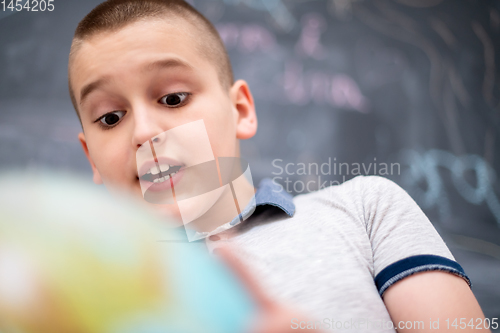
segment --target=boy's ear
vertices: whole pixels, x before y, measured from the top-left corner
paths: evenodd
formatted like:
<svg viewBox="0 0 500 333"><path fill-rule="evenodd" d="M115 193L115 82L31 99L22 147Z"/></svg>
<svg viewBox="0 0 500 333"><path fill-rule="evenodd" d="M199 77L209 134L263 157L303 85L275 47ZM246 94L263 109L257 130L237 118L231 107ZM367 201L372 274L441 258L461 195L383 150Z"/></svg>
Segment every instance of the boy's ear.
<svg viewBox="0 0 500 333"><path fill-rule="evenodd" d="M94 183L99 185L103 183L100 174L95 165L89 153L88 147L86 141L85 136L83 132L82 132L78 134L78 138L82 146L82 148L91 166L93 173L93 179Z"/></svg>
<svg viewBox="0 0 500 333"><path fill-rule="evenodd" d="M237 80L230 89L230 97L232 104L238 113L237 124L237 139L248 139L254 136L257 130L257 120L254 102L250 89L246 81L242 80Z"/></svg>

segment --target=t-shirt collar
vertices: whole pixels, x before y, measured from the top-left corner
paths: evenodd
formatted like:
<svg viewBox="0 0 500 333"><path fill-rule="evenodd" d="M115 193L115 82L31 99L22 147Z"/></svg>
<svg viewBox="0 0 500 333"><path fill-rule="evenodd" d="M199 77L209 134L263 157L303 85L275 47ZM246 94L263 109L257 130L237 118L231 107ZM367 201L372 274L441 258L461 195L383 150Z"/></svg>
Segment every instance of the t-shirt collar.
<svg viewBox="0 0 500 333"><path fill-rule="evenodd" d="M269 208L276 207L280 209L290 217L294 216L295 210L295 206L293 202L293 197L279 185L269 178L265 178L260 182L256 192L254 198L242 212L231 221L221 226L210 232L198 232L193 230L187 229L186 230L190 237L191 241L205 238L213 234L219 233L229 229L240 223L245 223L245 220L252 215L256 207Z"/></svg>
<svg viewBox="0 0 500 333"><path fill-rule="evenodd" d="M269 178L265 178L260 182L257 190L255 196L256 206L273 206L279 208L289 216L292 217L295 212L295 207L292 196L287 192L279 185Z"/></svg>

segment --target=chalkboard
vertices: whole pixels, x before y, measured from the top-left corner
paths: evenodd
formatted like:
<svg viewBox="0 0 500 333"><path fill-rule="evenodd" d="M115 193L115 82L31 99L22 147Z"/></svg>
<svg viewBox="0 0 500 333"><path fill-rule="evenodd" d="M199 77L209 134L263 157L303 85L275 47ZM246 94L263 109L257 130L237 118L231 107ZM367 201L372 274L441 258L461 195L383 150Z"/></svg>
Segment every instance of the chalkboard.
<svg viewBox="0 0 500 333"><path fill-rule="evenodd" d="M256 101L259 123L258 135L242 143L242 155L250 161L254 180L270 177L296 195L343 182L357 175L375 174L390 178L407 190L428 215L451 247L461 254L461 260L480 260L483 266L471 268L479 278L487 265L490 276L500 276L500 73L499 67L500 39L500 2L490 0L191 0L192 4L214 23L229 52L236 77L247 80ZM71 105L67 91L67 61L72 35L80 19L101 1L55 1L55 11L0 13L0 167L23 169L49 168L81 173L90 179L90 169L76 138L80 125ZM485 278L476 293L487 315L500 317L500 291L495 283L488 285ZM482 258L471 257L473 252Z"/></svg>

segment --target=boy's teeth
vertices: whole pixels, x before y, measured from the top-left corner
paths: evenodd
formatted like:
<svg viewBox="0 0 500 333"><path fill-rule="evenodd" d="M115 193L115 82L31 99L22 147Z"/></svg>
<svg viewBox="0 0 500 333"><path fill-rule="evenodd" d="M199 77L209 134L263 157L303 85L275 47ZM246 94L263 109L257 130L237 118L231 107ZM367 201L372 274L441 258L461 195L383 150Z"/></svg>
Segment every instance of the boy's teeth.
<svg viewBox="0 0 500 333"><path fill-rule="evenodd" d="M169 170L170 166L167 164L160 164L159 166L159 170L157 166L152 167L148 172L154 175L155 175L159 174L160 170L161 172L165 172Z"/></svg>
<svg viewBox="0 0 500 333"><path fill-rule="evenodd" d="M169 179L170 177L170 175L168 175L164 177L160 177L153 180L154 183L161 183Z"/></svg>
<svg viewBox="0 0 500 333"><path fill-rule="evenodd" d="M159 165L160 171L157 166L152 167L150 170L148 170L146 174L158 175L161 172L167 172L171 167L170 165L166 164L161 164ZM170 179L173 175L177 174L179 170L176 171L171 173L163 177L159 177L155 179L152 180L153 183L161 183L165 181Z"/></svg>

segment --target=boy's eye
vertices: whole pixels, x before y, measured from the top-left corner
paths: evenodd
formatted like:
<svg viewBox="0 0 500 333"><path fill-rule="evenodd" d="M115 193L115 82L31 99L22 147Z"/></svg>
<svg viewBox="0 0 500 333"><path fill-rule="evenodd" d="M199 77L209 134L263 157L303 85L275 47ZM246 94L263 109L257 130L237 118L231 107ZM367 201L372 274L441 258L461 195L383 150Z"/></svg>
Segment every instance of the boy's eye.
<svg viewBox="0 0 500 333"><path fill-rule="evenodd" d="M160 99L160 103L164 104L171 107L176 107L180 105L185 101L189 94L187 93L183 92L181 93L177 93L169 94L164 96Z"/></svg>
<svg viewBox="0 0 500 333"><path fill-rule="evenodd" d="M123 111L114 111L104 115L104 116L100 118L100 122L104 125L109 127L114 125L117 124L124 115L126 113Z"/></svg>

